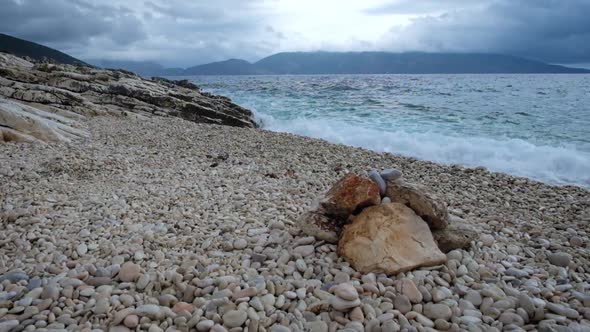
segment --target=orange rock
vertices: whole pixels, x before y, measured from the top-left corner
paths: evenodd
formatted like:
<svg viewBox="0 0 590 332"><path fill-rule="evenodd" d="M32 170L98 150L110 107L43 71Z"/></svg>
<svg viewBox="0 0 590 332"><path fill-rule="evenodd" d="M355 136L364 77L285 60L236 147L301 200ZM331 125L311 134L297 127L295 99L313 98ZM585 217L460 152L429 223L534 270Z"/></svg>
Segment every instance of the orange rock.
<svg viewBox="0 0 590 332"><path fill-rule="evenodd" d="M381 198L378 185L368 178L353 174L349 174L340 180L329 190L321 204L326 214L332 216L340 218L346 218L358 209L369 206L380 204Z"/></svg>
<svg viewBox="0 0 590 332"><path fill-rule="evenodd" d="M345 226L338 244L338 253L342 256L357 270L364 273L377 273L396 274L424 266L432 266L444 263L447 257L439 249L426 222L416 215L413 210L400 203L389 203L366 208L354 218L352 223Z"/></svg>

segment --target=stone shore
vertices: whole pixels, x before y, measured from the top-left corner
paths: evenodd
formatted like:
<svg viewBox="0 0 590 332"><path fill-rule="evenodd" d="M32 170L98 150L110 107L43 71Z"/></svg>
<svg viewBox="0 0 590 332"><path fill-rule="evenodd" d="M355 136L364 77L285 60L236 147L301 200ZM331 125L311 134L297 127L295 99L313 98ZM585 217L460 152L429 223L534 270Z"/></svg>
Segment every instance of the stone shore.
<svg viewBox="0 0 590 332"><path fill-rule="evenodd" d="M489 171L448 166L328 143L319 140L249 128L199 124L172 117L133 118L98 116L78 120L88 136L68 142L0 145L0 331L98 330L111 331L298 331L526 331L590 331L590 260L589 256L590 191L572 186L557 187ZM448 202L449 212L479 230L481 236L466 250L450 251L444 264L393 275L359 273L337 255L336 246L304 235L295 223L333 183L349 172L362 173L372 169L399 168L407 180L425 185Z"/></svg>

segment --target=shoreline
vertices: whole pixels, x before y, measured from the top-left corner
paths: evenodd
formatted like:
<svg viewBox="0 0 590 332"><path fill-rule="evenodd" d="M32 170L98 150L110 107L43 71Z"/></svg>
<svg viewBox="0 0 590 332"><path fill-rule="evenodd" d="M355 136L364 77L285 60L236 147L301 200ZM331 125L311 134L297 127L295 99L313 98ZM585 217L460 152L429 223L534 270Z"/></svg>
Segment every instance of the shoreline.
<svg viewBox="0 0 590 332"><path fill-rule="evenodd" d="M537 102L535 89L555 87L556 83L536 80L524 87L517 84L511 79L492 85L498 89L482 97L498 98L499 103L508 101L512 106L491 115L486 112L493 112L493 103L487 108L481 105L479 93L470 92L468 82L461 82L468 87L453 92L453 97L422 96L423 90L418 85L408 96L375 92L387 84L396 84L397 81L347 80L287 80L274 83L275 79L230 79L226 82L223 77L201 79L193 77L193 81L202 83L205 90L230 96L233 100L256 111L256 117L264 120L264 127L273 131L290 132L353 146L360 146L380 152L386 151L446 164L458 164L470 167L483 166L494 171L536 179L549 184L566 185L570 184L590 188L590 179L584 170L590 166L590 155L580 125L563 125L556 129L551 125L541 125L551 118L551 110L558 106L552 104L553 99L548 100L544 107L537 109L533 106ZM474 98L471 104L465 102L463 106L452 106L460 99ZM514 82L518 97L511 97L511 88L504 88ZM486 84L484 79L478 79L471 83L478 87ZM308 84L320 84L316 91L304 87ZM435 85L443 90L445 80L441 79ZM349 93L338 93L340 89L358 89ZM562 83L579 83L575 80L555 80ZM427 107L429 112L417 111L416 107ZM475 122L478 116L486 117L487 121ZM456 122L455 117L466 118L465 123ZM584 114L567 107L574 114ZM510 122L504 131L502 123ZM266 91L267 86L273 86L272 90ZM361 89L368 84L368 90ZM289 99L282 98L288 93Z"/></svg>
<svg viewBox="0 0 590 332"><path fill-rule="evenodd" d="M430 160L392 152L375 150L361 146L349 145L344 143L332 142L326 139L319 137L314 137L286 131L279 131L273 130L265 126L264 120L260 117L256 111L253 111L254 116L254 120L258 125L260 130L275 133L286 134L318 140L322 141L329 144L345 146L346 147L364 150L368 152L380 154L390 155L395 158L405 158L411 160L422 162L435 164L436 165L467 170L482 170L486 172L501 174L506 176L537 183L553 187L570 187L583 189L590 192L590 184L586 186L579 184L564 183L552 181L545 181L532 177L514 174L502 171L491 170L484 165L477 165L471 166L458 163L448 163Z"/></svg>
<svg viewBox="0 0 590 332"><path fill-rule="evenodd" d="M182 126L186 122L187 128L195 125L211 131L239 131L257 132L258 139L263 137L268 139L289 142L297 141L298 144L310 144L321 147L341 157L337 159L347 160L341 156L351 153L355 155L359 154L373 162L366 166L350 164L342 169L342 162L333 162L329 165L338 168L337 174L341 174L345 171L364 173L372 168L398 167L404 171L404 177L428 185L432 185L434 190L448 189L443 184L439 176L446 182L460 178L478 178L487 180L484 185L494 185L509 184L515 187L526 186L529 190L552 191L562 193L571 192L582 196L586 195L590 196L590 189L582 186L553 184L526 177L518 176L502 172L491 171L482 166L472 167L456 164L445 164L397 154L388 152L381 152L362 147L351 146L339 143L333 143L321 138L316 138L292 133L272 131L263 127L259 128L247 128L231 127L220 125L195 123L178 118L170 117L130 118L108 115L96 116L78 121L85 127L89 124L108 122L146 122L150 123L169 122ZM63 143L67 145L87 145L95 138L91 136L78 141ZM19 143L14 145L25 149L28 144ZM4 149L14 144L9 143L0 146ZM424 169L429 172L421 173Z"/></svg>
<svg viewBox="0 0 590 332"><path fill-rule="evenodd" d="M265 127L263 121L256 117L256 113L254 113L256 121L260 127L258 129L273 133L279 133L286 134L318 140L322 141L329 144L345 146L346 147L364 150L368 152L387 155L396 158L404 158L420 162L430 163L436 165L467 170L482 171L500 174L505 176L528 181L552 187L569 187L583 189L590 192L590 185L586 186L580 184L558 183L560 182L545 181L531 177L507 173L507 172L491 170L487 167L483 165L470 166L458 163L447 163L424 159L417 157L390 152L375 150L366 147L350 145L336 142L330 142L329 140L319 137L315 137L303 135L286 131L276 131Z"/></svg>

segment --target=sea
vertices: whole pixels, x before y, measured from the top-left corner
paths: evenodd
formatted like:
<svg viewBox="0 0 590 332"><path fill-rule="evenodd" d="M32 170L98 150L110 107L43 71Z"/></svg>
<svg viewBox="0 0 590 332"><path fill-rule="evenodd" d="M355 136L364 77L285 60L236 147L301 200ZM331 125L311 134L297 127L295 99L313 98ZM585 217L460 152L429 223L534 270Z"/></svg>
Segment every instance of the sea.
<svg viewBox="0 0 590 332"><path fill-rule="evenodd" d="M272 131L293 133L323 139L331 142L412 157L444 164L458 164L470 167L483 166L491 170L534 179L551 184L590 187L590 74L505 74L462 74L458 75L328 75L258 76L195 76L189 78L206 91L227 96L240 105L252 110L264 128Z"/></svg>

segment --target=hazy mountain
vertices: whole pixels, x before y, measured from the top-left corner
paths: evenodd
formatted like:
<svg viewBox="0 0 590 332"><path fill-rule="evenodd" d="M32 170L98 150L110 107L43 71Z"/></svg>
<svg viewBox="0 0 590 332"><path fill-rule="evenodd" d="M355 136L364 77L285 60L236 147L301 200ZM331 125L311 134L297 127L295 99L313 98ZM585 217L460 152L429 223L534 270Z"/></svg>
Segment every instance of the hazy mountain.
<svg viewBox="0 0 590 332"><path fill-rule="evenodd" d="M153 63L149 69L137 65L132 66L130 62L118 62L121 68L133 71L145 76L171 76L216 75L305 74L442 74L465 73L589 73L590 70L548 64L536 61L513 56L492 54L454 53L424 53L348 52L344 53L332 52L295 52L274 54L254 63L238 59L233 59L205 64L183 69L179 68L163 69L160 65Z"/></svg>
<svg viewBox="0 0 590 332"><path fill-rule="evenodd" d="M508 55L469 53L428 53L418 52L398 53L376 52L293 52L275 54L253 63L243 60L235 59L196 66L167 75L231 75L288 74L438 74L483 73L590 73L590 70L548 64L533 60Z"/></svg>
<svg viewBox="0 0 590 332"><path fill-rule="evenodd" d="M256 62L255 66L263 68L276 74L418 74L485 73L567 73L590 72L586 70L548 64L532 60L507 55L464 53L424 53L420 52L398 53L374 52L348 52L344 53L328 52L296 52L294 53L279 53L268 57Z"/></svg>
<svg viewBox="0 0 590 332"><path fill-rule="evenodd" d="M52 60L58 63L67 64L87 64L82 61L57 50L35 43L0 33L0 52L10 53L22 57L29 57L36 60Z"/></svg>
<svg viewBox="0 0 590 332"><path fill-rule="evenodd" d="M419 52L399 53L375 52L294 52L292 53L278 53L265 58L253 64L243 61L235 61L234 65L240 63L241 67L237 70L233 71L228 67L215 66L220 70L206 72L210 75L240 74L247 69L247 74L263 73L282 74L440 74L465 73L590 73L590 70L553 65L513 56L493 54L451 53L423 53ZM190 73L194 76L198 73Z"/></svg>
<svg viewBox="0 0 590 332"><path fill-rule="evenodd" d="M183 75L248 75L267 74L271 74L274 72L269 71L264 68L240 59L232 59L224 61L210 63L208 64L200 65L188 68L183 73Z"/></svg>

